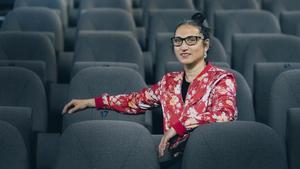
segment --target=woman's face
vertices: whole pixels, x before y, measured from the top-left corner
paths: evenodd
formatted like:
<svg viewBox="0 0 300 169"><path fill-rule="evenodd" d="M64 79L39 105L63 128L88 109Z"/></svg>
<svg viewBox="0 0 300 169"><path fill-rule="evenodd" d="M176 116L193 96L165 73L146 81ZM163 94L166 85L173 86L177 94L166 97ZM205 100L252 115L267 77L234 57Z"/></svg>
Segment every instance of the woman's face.
<svg viewBox="0 0 300 169"><path fill-rule="evenodd" d="M204 40L204 36L200 33L198 28L192 25L183 25L179 27L178 27L175 33L175 38L172 39L173 46L175 55L181 64L186 65L194 65L200 62L204 61L204 54L206 50L207 52L209 45L209 40Z"/></svg>

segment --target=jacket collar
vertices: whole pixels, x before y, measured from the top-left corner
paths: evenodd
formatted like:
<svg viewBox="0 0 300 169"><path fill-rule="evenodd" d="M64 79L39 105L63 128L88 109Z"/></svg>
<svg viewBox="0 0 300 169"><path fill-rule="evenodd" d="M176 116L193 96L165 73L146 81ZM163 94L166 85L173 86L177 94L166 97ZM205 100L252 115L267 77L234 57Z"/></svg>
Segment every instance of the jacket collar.
<svg viewBox="0 0 300 169"><path fill-rule="evenodd" d="M208 63L201 72L197 75L195 79L191 82L189 87L188 90L185 103L185 106L192 104L202 98L205 93L206 93L205 90L207 89L200 87L203 86L203 79L208 76L207 72L213 67L210 63ZM184 72L182 77L183 79L184 77ZM208 81L210 80L209 78ZM182 85L182 82L181 83Z"/></svg>

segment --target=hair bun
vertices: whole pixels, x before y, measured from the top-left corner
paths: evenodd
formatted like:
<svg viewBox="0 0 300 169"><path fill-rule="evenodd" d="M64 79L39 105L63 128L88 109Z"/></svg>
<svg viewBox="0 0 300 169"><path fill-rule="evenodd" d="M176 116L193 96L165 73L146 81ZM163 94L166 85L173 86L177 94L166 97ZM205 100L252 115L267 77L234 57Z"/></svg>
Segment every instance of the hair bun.
<svg viewBox="0 0 300 169"><path fill-rule="evenodd" d="M199 25L203 25L204 22L206 18L202 13L198 12L194 14L193 14L191 18L191 19Z"/></svg>

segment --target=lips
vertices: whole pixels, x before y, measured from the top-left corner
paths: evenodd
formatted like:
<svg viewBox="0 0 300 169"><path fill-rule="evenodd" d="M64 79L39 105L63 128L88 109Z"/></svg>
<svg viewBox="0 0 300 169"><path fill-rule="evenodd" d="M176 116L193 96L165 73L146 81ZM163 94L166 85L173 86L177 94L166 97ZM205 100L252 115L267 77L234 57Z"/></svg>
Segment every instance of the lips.
<svg viewBox="0 0 300 169"><path fill-rule="evenodd" d="M190 53L180 53L180 56L184 57L183 58L187 57L191 55Z"/></svg>

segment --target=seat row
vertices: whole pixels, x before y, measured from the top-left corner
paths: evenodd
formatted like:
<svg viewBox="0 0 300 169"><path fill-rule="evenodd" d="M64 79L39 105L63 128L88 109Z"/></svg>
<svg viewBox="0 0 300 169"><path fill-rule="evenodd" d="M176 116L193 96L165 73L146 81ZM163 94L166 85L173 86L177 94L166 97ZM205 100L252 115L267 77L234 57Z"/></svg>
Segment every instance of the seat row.
<svg viewBox="0 0 300 169"><path fill-rule="evenodd" d="M283 1L285 0L276 0L272 1L266 0L247 0L241 1L237 0L233 1L223 0L222 1L218 0L173 0L174 1L167 0L163 1L155 0L128 0L124 1L120 0L109 1L103 0L99 1L95 0L87 0L83 1L77 0L58 0L52 1L30 0L7 0L0 4L4 8L17 8L27 6L34 6L47 7L55 10L62 15L62 18L69 18L69 19L73 16L72 13L77 10L81 11L86 9L106 7L113 8L118 8L123 9L136 14L155 9L197 9L203 11L205 11L208 18L212 19L213 13L218 10L246 9L262 9L267 10L273 13L277 16L280 12L285 11L290 11L299 10L299 3L295 0Z"/></svg>
<svg viewBox="0 0 300 169"><path fill-rule="evenodd" d="M146 51L155 52L155 40L158 33L169 32L174 32L177 24L184 20L189 18L197 10L188 10L182 9L176 10L172 9L166 10L155 10L150 13L148 26L143 28L134 26L135 24L131 16L123 10L117 9L102 9L104 8L89 10L81 13L78 25L71 34L64 32L58 17L51 10L43 8L33 8L28 7L13 10L7 15L2 27L2 31L23 31L52 32L54 37L56 48L59 52L64 50L64 46L68 48L74 48L74 44L79 31L105 31L109 30L118 31L125 31L132 32L134 37L136 37L141 46L142 50ZM270 13L264 11L250 10L236 10L234 11L220 11L215 13L214 34L222 43L229 54L231 50L231 36L235 33L280 33L281 29L279 25L278 20L275 16ZM292 13L283 13L280 21L283 33L297 35L297 26L298 21L296 17L298 15L296 11ZM69 37L64 38L64 34ZM43 22L43 26L39 23ZM30 19L34 17L34 20Z"/></svg>
<svg viewBox="0 0 300 169"><path fill-rule="evenodd" d="M163 33L158 35L155 44L156 44L155 63L151 63L151 56L146 52L142 52L136 40L130 34L122 32L104 31L98 32L84 31L79 33L75 53L70 56L65 55L57 56L53 46L47 35L33 33L11 32L0 32L0 66L19 66L28 68L37 73L45 84L54 83L69 83L70 79L80 70L86 67L93 66L115 66L128 67L138 71L144 78L148 84L159 81L170 65L178 62L172 51L172 46L170 40L172 33ZM299 63L300 59L298 55L299 51L300 41L299 37L281 34L234 34L232 41L232 58L228 57L222 45L218 39L214 38L211 39L211 48L208 54L208 60L212 62L220 62L227 65L242 74L246 79L252 91L254 91L253 76L256 63L272 63L276 62Z"/></svg>
<svg viewBox="0 0 300 169"><path fill-rule="evenodd" d="M142 168L159 169L157 147L154 143L153 138L147 130L142 126L136 123L121 121L87 121L74 124L67 128L61 135L57 137L56 144L51 144L44 139L40 140L43 146L37 148L48 147L49 152L46 151L42 154L38 154L37 169L72 169L70 168L85 169L95 168L104 169L138 169ZM283 144L276 133L270 128L260 123L254 122L236 121L236 122L213 124L206 125L198 128L193 131L187 143L183 156L181 169L193 169L203 167L210 169L222 167L233 168L247 168L249 167L271 169L277 168L284 169L288 169L287 158ZM32 168L29 162L29 158L22 136L16 127L6 122L0 120L0 135L1 141L0 164L1 168L20 169L27 169ZM37 149L38 153L43 153L41 149ZM291 169L298 166L290 166Z"/></svg>
<svg viewBox="0 0 300 169"><path fill-rule="evenodd" d="M100 68L102 67L94 67L86 68L76 74L73 78L69 86L64 86L64 90L60 90L53 85L49 87L50 94L46 97L46 92L43 84L38 76L34 73L24 68L2 67L0 70L0 76L1 80L0 85L0 120L8 121L19 129L24 139L29 152L35 154L38 137L42 139L49 140L50 144L55 144L59 134L46 134L39 136L39 133L60 132L64 131L68 126L82 121L97 120L122 120L140 123L153 133L161 133L162 116L162 112L157 110L149 111L144 114L134 116L109 110L86 109L74 114L68 114L62 115L61 111L64 104L71 99L78 98L91 98L96 97L103 93L116 94L127 93L140 90L147 86L139 73L130 68L112 67ZM258 71L259 76L256 81L258 87L258 91L263 91L255 95L254 100L255 109L254 109L251 91L242 75L235 71L227 68L224 68L234 73L237 80L237 106L239 114L238 120L243 121L255 121L262 122L272 127L280 137L282 141L289 145L288 148L292 148L286 153L298 154L297 140L299 136L292 133L299 133L298 119L299 114L298 109L300 101L299 100L300 73L299 69L293 70L292 64L275 64L272 66L262 66ZM178 68L175 64L174 71ZM45 149L50 148L46 145ZM291 156L292 160L295 156Z"/></svg>

